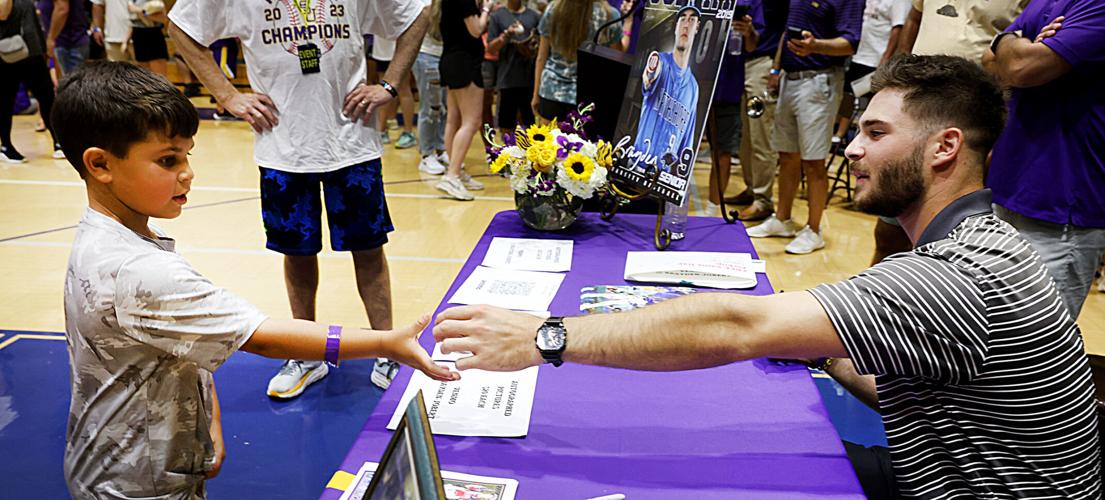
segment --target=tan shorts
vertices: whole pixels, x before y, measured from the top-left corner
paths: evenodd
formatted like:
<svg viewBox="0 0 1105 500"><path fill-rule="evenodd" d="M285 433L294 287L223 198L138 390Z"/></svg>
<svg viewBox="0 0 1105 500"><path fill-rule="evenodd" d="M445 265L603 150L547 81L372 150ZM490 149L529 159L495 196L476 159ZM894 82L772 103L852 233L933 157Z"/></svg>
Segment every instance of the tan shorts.
<svg viewBox="0 0 1105 500"><path fill-rule="evenodd" d="M790 153L800 153L802 160L821 160L827 158L830 148L830 139L843 92L844 74L843 68L838 67L829 70L814 72L810 71L800 72L801 76L794 74L789 79L785 73L781 81L780 96L776 107L773 143L779 152Z"/></svg>
<svg viewBox="0 0 1105 500"><path fill-rule="evenodd" d="M109 61L133 61L133 58L130 45L129 43L124 51L122 42L105 42L105 52Z"/></svg>

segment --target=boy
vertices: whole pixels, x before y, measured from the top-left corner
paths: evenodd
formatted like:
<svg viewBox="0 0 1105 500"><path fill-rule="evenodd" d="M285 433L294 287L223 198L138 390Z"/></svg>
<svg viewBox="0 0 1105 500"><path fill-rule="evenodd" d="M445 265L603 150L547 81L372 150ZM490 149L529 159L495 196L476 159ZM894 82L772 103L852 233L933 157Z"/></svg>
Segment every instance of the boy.
<svg viewBox="0 0 1105 500"><path fill-rule="evenodd" d="M93 63L69 76L60 86L54 113L63 150L86 184L89 206L77 229L65 283L66 328L73 386L65 458L65 477L74 498L204 498L204 479L217 473L223 451L212 443L221 441L212 373L238 348L269 357L328 360L385 356L416 367L438 380L457 379L446 368L434 365L416 340L428 318L401 330L375 332L342 328L305 321L270 319L239 297L208 282L173 250L174 241L148 225L149 217L174 218L180 215L194 175L187 158L199 120L190 102L165 79L128 63Z"/></svg>

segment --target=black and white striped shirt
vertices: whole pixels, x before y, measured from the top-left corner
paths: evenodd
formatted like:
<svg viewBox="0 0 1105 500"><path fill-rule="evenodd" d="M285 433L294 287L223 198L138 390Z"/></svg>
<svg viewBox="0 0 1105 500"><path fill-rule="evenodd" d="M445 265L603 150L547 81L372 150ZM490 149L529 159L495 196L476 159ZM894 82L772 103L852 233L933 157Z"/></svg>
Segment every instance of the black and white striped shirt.
<svg viewBox="0 0 1105 500"><path fill-rule="evenodd" d="M879 399L898 487L903 496L926 498L1101 498L1098 432L1091 378L1081 335L1036 252L1010 226L990 213L990 191L984 190L960 198L942 211L927 228L914 251L898 254L844 282L817 287L810 292L821 302L860 374L876 374Z"/></svg>

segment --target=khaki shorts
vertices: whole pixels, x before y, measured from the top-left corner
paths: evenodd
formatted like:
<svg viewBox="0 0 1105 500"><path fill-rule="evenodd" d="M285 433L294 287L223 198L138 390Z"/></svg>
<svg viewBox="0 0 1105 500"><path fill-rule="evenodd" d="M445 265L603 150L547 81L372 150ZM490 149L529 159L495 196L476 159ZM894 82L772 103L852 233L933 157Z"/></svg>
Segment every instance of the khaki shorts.
<svg viewBox="0 0 1105 500"><path fill-rule="evenodd" d="M133 61L133 57L131 51L132 47L129 43L124 51L123 43L119 42L105 42L105 50L108 61Z"/></svg>
<svg viewBox="0 0 1105 500"><path fill-rule="evenodd" d="M780 83L781 87L775 115L775 127L773 135L773 143L779 152L788 153L800 153L802 160L823 160L828 156L832 131L843 92L844 76L843 68L838 67L820 71L806 71L788 75L784 73Z"/></svg>

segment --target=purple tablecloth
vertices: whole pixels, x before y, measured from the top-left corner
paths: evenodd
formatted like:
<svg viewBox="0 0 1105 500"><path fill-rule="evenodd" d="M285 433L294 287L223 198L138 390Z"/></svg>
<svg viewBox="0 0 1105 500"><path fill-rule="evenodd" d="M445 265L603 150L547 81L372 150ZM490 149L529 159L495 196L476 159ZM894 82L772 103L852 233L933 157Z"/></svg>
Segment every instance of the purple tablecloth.
<svg viewBox="0 0 1105 500"><path fill-rule="evenodd" d="M646 498L863 498L862 492L807 369L800 367L782 367L759 360L703 370L671 373L638 372L569 364L556 368L547 365L540 367L529 436L519 439L434 436L442 470L518 479L518 498L581 499L621 492L630 500ZM574 239L573 264L550 308L553 315L578 315L579 290L587 285L622 284L626 251L653 251L652 236L656 216L624 214L607 223L594 214L584 214L568 231L552 234L528 230L513 211L497 213L445 297L450 297L484 257L493 236ZM404 366L356 439L340 469L355 474L365 461L378 461L392 433L385 428L412 373ZM755 252L741 224L728 225L720 218L690 217L686 240L673 243L673 250ZM771 294L773 289L762 274L757 287L746 293ZM321 499L336 500L342 492L326 488ZM431 351L433 338L428 331L420 340ZM449 307L443 300L437 311Z"/></svg>

